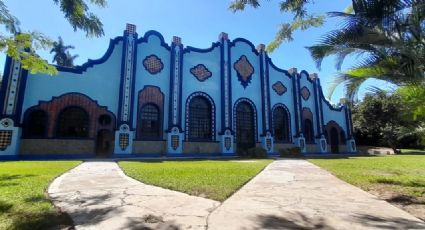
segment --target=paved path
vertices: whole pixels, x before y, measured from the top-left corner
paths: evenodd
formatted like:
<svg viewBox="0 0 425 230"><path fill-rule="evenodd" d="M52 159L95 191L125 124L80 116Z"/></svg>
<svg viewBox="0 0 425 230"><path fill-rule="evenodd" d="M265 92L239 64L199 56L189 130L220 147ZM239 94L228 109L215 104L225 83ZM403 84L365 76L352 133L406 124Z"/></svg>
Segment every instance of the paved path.
<svg viewBox="0 0 425 230"><path fill-rule="evenodd" d="M270 164L263 172L258 175L245 186L226 201L209 216L209 229L221 229L224 225L228 230L235 229L342 229L352 230L357 229L425 229L425 223L405 212L356 187L342 181L338 179L326 171L304 160L290 159L292 160L278 160Z"/></svg>
<svg viewBox="0 0 425 230"><path fill-rule="evenodd" d="M143 184L126 176L115 162L86 162L57 178L50 186L48 192L55 205L70 215L77 229L101 229L105 230L114 229L205 229L206 223L206 217L221 203L211 200L192 196L182 193Z"/></svg>
<svg viewBox="0 0 425 230"><path fill-rule="evenodd" d="M223 203L143 184L125 176L115 162L86 162L55 180L51 185L48 192L55 204L70 215L78 229L227 229L333 229L425 229L425 223L403 211L359 189L336 178L326 171L304 160L278 160L271 164L244 187Z"/></svg>

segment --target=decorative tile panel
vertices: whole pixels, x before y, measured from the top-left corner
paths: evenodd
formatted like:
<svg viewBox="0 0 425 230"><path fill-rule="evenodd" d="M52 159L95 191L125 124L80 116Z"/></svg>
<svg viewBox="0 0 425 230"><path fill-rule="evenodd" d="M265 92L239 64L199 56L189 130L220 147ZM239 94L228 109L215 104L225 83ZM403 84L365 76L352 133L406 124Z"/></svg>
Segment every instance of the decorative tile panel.
<svg viewBox="0 0 425 230"><path fill-rule="evenodd" d="M224 145L226 149L226 150L230 150L230 149L232 145L231 141L231 137L225 137L224 140Z"/></svg>
<svg viewBox="0 0 425 230"><path fill-rule="evenodd" d="M0 133L0 150L4 150L11 144L12 138L12 131L10 130L1 130Z"/></svg>
<svg viewBox="0 0 425 230"><path fill-rule="evenodd" d="M302 97L304 100L308 100L310 96L310 92L307 87L304 86L301 90L300 92Z"/></svg>
<svg viewBox="0 0 425 230"><path fill-rule="evenodd" d="M154 55L149 55L151 56L147 56L143 61L143 65L146 70L151 74L157 74L162 71L162 70L164 66L161 60L158 56Z"/></svg>
<svg viewBox="0 0 425 230"><path fill-rule="evenodd" d="M179 146L179 136L177 135L172 135L171 138L171 145L173 149L173 150L177 150L177 149Z"/></svg>
<svg viewBox="0 0 425 230"><path fill-rule="evenodd" d="M212 73L207 69L205 65L201 64L199 64L190 69L190 72L193 73L191 74L197 78L197 80L198 80L202 82L206 80L212 76Z"/></svg>
<svg viewBox="0 0 425 230"><path fill-rule="evenodd" d="M129 134L127 133L120 133L119 136L119 143L121 150L125 150L128 147L129 143Z"/></svg>
<svg viewBox="0 0 425 230"><path fill-rule="evenodd" d="M253 67L245 55L242 55L234 64L234 69L236 70L238 78L244 88L246 88L249 83L251 82L252 76L254 72L254 68Z"/></svg>
<svg viewBox="0 0 425 230"><path fill-rule="evenodd" d="M283 84L282 82L278 81L272 85L272 89L280 96L284 94L287 90L287 89Z"/></svg>

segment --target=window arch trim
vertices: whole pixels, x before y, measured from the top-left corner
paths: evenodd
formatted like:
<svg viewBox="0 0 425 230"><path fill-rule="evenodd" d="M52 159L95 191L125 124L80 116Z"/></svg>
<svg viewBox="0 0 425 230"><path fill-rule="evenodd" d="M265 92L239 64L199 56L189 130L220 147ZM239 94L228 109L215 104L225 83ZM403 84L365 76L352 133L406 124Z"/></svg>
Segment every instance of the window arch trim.
<svg viewBox="0 0 425 230"><path fill-rule="evenodd" d="M140 106L140 110L137 117L138 121L140 124L137 128L140 130L138 130L139 135L138 139L143 140L162 140L162 128L163 116L161 112L160 106L153 102L148 102L146 103L145 103ZM150 136L151 137L142 135L143 124L142 117L143 113L143 109L147 107L148 106L152 106L156 109L157 115L157 121L158 123L156 128L158 133L156 137Z"/></svg>
<svg viewBox="0 0 425 230"><path fill-rule="evenodd" d="M71 106L66 106L61 110L57 113L55 133L54 138L59 139L91 139L90 136L91 120L90 114L88 113L86 109L80 106L76 105L69 105ZM64 112L65 111L69 109L72 109L75 108L79 109L84 112L85 116L86 116L87 128L85 136L65 136L61 134L60 133L61 126L60 125L61 119L60 121L61 116Z"/></svg>
<svg viewBox="0 0 425 230"><path fill-rule="evenodd" d="M254 121L254 129L255 135L254 133L255 138L255 142L258 142L258 136L257 114L257 110L255 105L250 99L246 98L240 98L234 103L233 108L233 129L236 133L236 125L237 108L240 103L245 102L249 104L252 108L253 109ZM236 136L238 135L235 135L234 138L234 142L237 143Z"/></svg>
<svg viewBox="0 0 425 230"><path fill-rule="evenodd" d="M315 143L315 139L316 135L315 136L314 121L313 114L310 109L311 108L304 107L302 110L302 132L306 141L306 143L312 144ZM309 120L310 122L311 135L308 137L307 137L305 128L306 126L306 120ZM310 139L311 137L311 141Z"/></svg>
<svg viewBox="0 0 425 230"><path fill-rule="evenodd" d="M216 123L215 115L216 109L214 101L211 96L204 92L195 92L191 94L187 98L186 102L185 119L185 139L188 141L215 141L216 139L215 123ZM194 97L202 97L208 101L210 105L211 109L211 139L207 140L199 140L193 139L195 140L190 140L189 133L190 124L189 115L190 113L189 109L190 103Z"/></svg>
<svg viewBox="0 0 425 230"><path fill-rule="evenodd" d="M46 110L39 108L34 107L26 110L26 111L24 114L24 120L23 124L24 124L23 134L23 138L27 138L29 139L34 138L39 139L46 138L48 137L49 121L49 114ZM45 117L44 118L44 133L41 135L31 135L29 132L29 124L31 117L32 114L36 112L42 112Z"/></svg>
<svg viewBox="0 0 425 230"><path fill-rule="evenodd" d="M292 134L291 114L287 106L281 103L278 103L274 105L272 109L272 121L273 135L275 135L274 130L275 124L275 120L274 113L276 109L281 108L286 112L287 118L287 122L288 126L286 131L287 131L288 136L288 140L278 141L275 138L274 140L275 142L280 143L292 143Z"/></svg>

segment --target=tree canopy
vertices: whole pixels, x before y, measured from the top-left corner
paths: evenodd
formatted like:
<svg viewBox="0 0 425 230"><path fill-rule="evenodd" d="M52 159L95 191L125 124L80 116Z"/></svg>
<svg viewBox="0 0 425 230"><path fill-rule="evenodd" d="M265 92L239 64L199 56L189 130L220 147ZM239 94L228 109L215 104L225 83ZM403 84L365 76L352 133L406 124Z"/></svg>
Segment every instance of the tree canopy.
<svg viewBox="0 0 425 230"><path fill-rule="evenodd" d="M314 3L314 0L284 0L280 2L280 10L283 12L287 12L293 14L293 21L290 23L284 23L280 24L279 29L275 36L274 40L270 42L267 46L266 50L270 52L274 50L280 46L284 42L292 41L294 31L299 30L305 30L312 27L318 27L322 26L325 21L325 15L315 15L308 12L306 8L308 4ZM231 3L229 8L234 12L240 11L244 10L246 6L250 6L256 8L260 7L260 0L233 0Z"/></svg>
<svg viewBox="0 0 425 230"><path fill-rule="evenodd" d="M339 70L341 65L348 55L357 57L357 64L347 71L341 72L337 77L331 90L331 94L336 86L342 83L346 85L349 98L353 99L356 95L361 84L366 80L372 78L384 80L400 86L416 84L424 84L425 74L425 2L420 0L352 0L353 8L353 13L335 12L329 12L330 17L339 17L343 23L342 28L326 33L318 44L308 47L308 48L319 69L323 59L330 56L336 57L336 66Z"/></svg>
<svg viewBox="0 0 425 230"><path fill-rule="evenodd" d="M59 36L58 41L55 41L51 50L50 49L50 53L54 53L54 56L52 62L55 63L60 66L73 67L74 65L74 60L79 56L77 55L71 55L69 51L69 49L74 49L75 47L71 45L64 45L63 39Z"/></svg>
<svg viewBox="0 0 425 230"><path fill-rule="evenodd" d="M5 53L15 60L20 62L23 68L29 70L33 73L47 73L51 75L55 74L57 71L55 67L49 64L38 56L36 52L39 49L48 49L52 47L54 42L43 34L39 32L31 31L21 31L19 21L8 9L3 0L0 0L0 24L4 25L7 33L5 34L0 34L0 51ZM53 4L57 5L67 21L68 21L75 31L80 30L84 31L88 37L99 37L104 35L103 25L98 17L90 11L89 4L90 4L100 7L106 7L108 1L104 0L53 0Z"/></svg>
<svg viewBox="0 0 425 230"><path fill-rule="evenodd" d="M412 148L422 147L424 138L423 130L417 127L421 127L420 123L413 121L411 117L411 112L406 104L404 104L400 95L396 93L390 93L383 91L379 91L367 94L362 101L354 105L352 109L353 123L354 133L358 144L363 145L374 145L387 146L396 149L403 147Z"/></svg>

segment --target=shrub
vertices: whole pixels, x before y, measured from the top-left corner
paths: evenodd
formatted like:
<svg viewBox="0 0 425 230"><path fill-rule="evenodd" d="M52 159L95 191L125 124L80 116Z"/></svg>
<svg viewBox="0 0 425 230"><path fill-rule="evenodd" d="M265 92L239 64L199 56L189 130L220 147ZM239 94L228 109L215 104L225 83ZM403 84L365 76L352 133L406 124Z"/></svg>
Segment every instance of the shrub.
<svg viewBox="0 0 425 230"><path fill-rule="evenodd" d="M267 156L267 152L264 148L260 147L256 147L248 149L248 154L250 157L257 158L266 158Z"/></svg>
<svg viewBox="0 0 425 230"><path fill-rule="evenodd" d="M280 158L281 157L298 157L302 156L300 147L293 147L289 148L285 148L279 149Z"/></svg>

